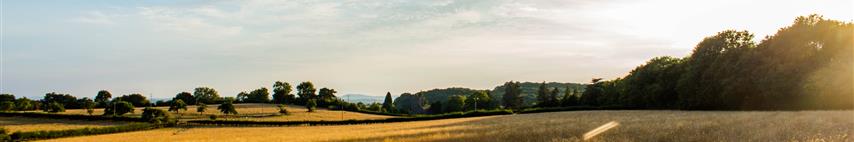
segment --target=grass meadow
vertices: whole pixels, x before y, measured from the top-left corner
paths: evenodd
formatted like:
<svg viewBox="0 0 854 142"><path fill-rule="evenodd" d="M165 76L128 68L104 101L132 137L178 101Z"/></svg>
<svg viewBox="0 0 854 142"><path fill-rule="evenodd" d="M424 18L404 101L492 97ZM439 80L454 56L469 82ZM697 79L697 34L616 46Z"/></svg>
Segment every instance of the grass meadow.
<svg viewBox="0 0 854 142"><path fill-rule="evenodd" d="M268 127L217 127L171 128L114 134L54 139L48 141L86 142L95 140L104 141L143 141L147 142L164 141L580 141L583 134L606 123L613 121L619 125L594 137L589 141L854 141L854 111L572 111L570 112L559 112L509 115L394 123L355 125L322 126Z"/></svg>

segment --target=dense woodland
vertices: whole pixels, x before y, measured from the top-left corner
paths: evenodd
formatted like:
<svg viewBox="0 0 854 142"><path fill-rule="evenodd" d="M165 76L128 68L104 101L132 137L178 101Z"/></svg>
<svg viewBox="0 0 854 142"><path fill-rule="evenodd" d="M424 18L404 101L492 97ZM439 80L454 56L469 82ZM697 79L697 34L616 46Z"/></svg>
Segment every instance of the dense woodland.
<svg viewBox="0 0 854 142"><path fill-rule="evenodd" d="M667 57L657 57L631 71L627 76L607 81L594 79L582 96L580 101L582 105L599 106L625 106L643 108L736 110L785 110L808 109L854 109L854 69L854 24L824 19L816 14L797 18L791 26L780 28L776 34L764 38L758 43L754 43L754 36L746 31L727 30L706 38L696 45L691 55L683 58Z"/></svg>
<svg viewBox="0 0 854 142"><path fill-rule="evenodd" d="M592 79L591 84L557 83L507 82L491 90L477 90L465 88L436 89L414 93L404 93L395 99L387 92L384 103L367 104L346 102L335 95L338 91L328 88L315 89L313 82L303 82L295 87L286 82L278 81L272 84L272 89L262 88L238 94L234 97L221 97L214 88L199 87L190 92L180 92L170 101L149 102L142 94L131 94L114 97L106 90L99 91L94 98L77 98L69 94L47 93L42 99L16 98L10 94L0 94L0 111L11 111L42 110L46 112L61 112L65 109L86 109L105 108L105 115L133 113L133 107L157 106L171 106L169 111L189 105L224 104L217 108L225 114L236 114L231 103L267 103L303 105L312 110L316 107L383 113L410 114L438 114L458 111L586 106L591 107L614 107L641 109L726 110L790 110L813 109L854 109L854 28L852 23L824 19L816 14L797 18L791 26L782 28L774 35L765 37L758 43L754 42L754 35L746 31L726 30L704 39L697 44L690 56L680 58L667 56L654 58L639 66L624 77L610 80Z"/></svg>

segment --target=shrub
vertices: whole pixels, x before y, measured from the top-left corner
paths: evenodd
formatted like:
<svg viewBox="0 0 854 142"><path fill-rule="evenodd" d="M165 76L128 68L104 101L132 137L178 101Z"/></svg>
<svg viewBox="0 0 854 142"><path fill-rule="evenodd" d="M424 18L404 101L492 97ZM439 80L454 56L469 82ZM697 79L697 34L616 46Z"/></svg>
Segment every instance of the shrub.
<svg viewBox="0 0 854 142"><path fill-rule="evenodd" d="M206 111L207 107L207 105L203 103L198 103L198 107L197 107L196 111L200 113L200 114Z"/></svg>
<svg viewBox="0 0 854 142"><path fill-rule="evenodd" d="M3 101L5 102L0 102L0 111L11 111L15 109L16 108L14 102L10 101Z"/></svg>
<svg viewBox="0 0 854 142"><path fill-rule="evenodd" d="M114 115L112 114L119 115L123 115L127 113L133 113L134 111L134 107L131 103L123 101L116 101L105 107L104 115ZM115 114L114 112L115 110Z"/></svg>
<svg viewBox="0 0 854 142"><path fill-rule="evenodd" d="M64 105L57 102L52 102L50 103L45 104L46 106L42 108L43 111L51 113L62 112L66 111Z"/></svg>
<svg viewBox="0 0 854 142"><path fill-rule="evenodd" d="M143 111L141 119L155 124L174 124L175 122L169 113L163 110L148 107L143 110Z"/></svg>
<svg viewBox="0 0 854 142"><path fill-rule="evenodd" d="M219 105L218 108L220 111L221 112L227 115L230 114L238 114L238 113L235 108L232 102L226 102Z"/></svg>
<svg viewBox="0 0 854 142"><path fill-rule="evenodd" d="M290 114L289 113L287 110L285 105L280 104L278 105L277 106L279 110L279 114L280 113L284 115Z"/></svg>
<svg viewBox="0 0 854 142"><path fill-rule="evenodd" d="M306 106L308 110L308 112L314 112L314 111L316 108L317 104L315 99L311 99L307 102Z"/></svg>
<svg viewBox="0 0 854 142"><path fill-rule="evenodd" d="M5 128L0 127L0 141L11 141L11 137L7 134L7 132Z"/></svg>

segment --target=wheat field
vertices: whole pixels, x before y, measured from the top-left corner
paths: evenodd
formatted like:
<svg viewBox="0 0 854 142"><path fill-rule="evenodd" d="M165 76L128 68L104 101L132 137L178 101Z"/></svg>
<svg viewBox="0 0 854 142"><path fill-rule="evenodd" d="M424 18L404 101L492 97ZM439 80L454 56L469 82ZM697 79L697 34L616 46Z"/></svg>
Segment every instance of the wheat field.
<svg viewBox="0 0 854 142"><path fill-rule="evenodd" d="M108 121L88 121L76 120L54 119L35 118L15 117L0 117L0 127L6 128L10 133L20 131L25 132L29 131L50 130L63 130L72 129L87 128L105 127L110 126L121 125L126 124L126 122Z"/></svg>
<svg viewBox="0 0 854 142"><path fill-rule="evenodd" d="M228 116L228 120L244 120L267 121L293 121L316 120L342 120L342 114L344 120L351 119L359 120L368 119L381 119L393 117L394 116L377 115L353 112L330 110L322 108L318 108L315 112L308 112L304 106L290 105L286 107L290 114L288 115L279 115L277 105L273 104L235 104L235 108L239 114L235 116L231 115ZM209 119L210 114L221 118L226 116L217 110L217 105L208 105L206 111L202 113L196 112L197 106L187 106L187 110L180 110L179 113L172 112L172 115L186 120L189 119ZM86 109L69 109L64 112L60 112L60 114L87 114ZM140 116L144 108L140 107L135 109L135 113L124 114L127 116ZM94 110L93 115L100 115L104 113L102 107ZM168 110L168 107L154 107L158 109Z"/></svg>
<svg viewBox="0 0 854 142"><path fill-rule="evenodd" d="M142 141L146 142L165 141L581 141L581 135L599 126L612 121L619 123L616 127L590 139L592 141L854 141L854 111L576 111L572 112L561 112L526 114L465 118L428 121L376 124L329 126L261 127L215 127L193 128L173 128L114 134L56 139L50 141L84 142L93 140L110 141Z"/></svg>

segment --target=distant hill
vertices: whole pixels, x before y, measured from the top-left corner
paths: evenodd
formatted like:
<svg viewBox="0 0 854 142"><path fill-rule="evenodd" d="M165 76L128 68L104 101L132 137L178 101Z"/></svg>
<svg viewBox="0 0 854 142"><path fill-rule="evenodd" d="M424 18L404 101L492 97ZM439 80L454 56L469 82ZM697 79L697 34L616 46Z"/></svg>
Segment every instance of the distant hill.
<svg viewBox="0 0 854 142"><path fill-rule="evenodd" d="M466 88L456 87L451 87L453 88L437 89L432 89L427 91L423 91L416 93L421 95L426 98L429 103L435 102L437 101L446 102L450 96L457 95L463 95L467 96L472 94L476 92L477 91L489 91L487 90L478 90Z"/></svg>
<svg viewBox="0 0 854 142"><path fill-rule="evenodd" d="M467 88L456 87L440 89L433 89L416 93L421 95L426 98L429 103L435 102L437 101L446 102L450 96L457 95L470 95L477 91L489 91L489 93L494 102L500 102L501 98L503 98L505 88L502 83L502 85L498 86L491 90L479 90ZM525 99L524 101L526 105L533 105L536 101L536 93L538 90L540 83L534 82L520 82L520 88ZM580 92L584 92L585 85L577 83L570 83L548 82L546 85L548 89L558 88L562 96L566 89L568 85L572 90L577 90Z"/></svg>
<svg viewBox="0 0 854 142"><path fill-rule="evenodd" d="M541 83L535 82L521 82L520 85L521 93L524 98L524 103L527 105L533 105L537 101L536 94L538 90ZM546 83L546 87L550 89L555 88L559 88L561 97L565 92L568 85L572 90L577 90L580 92L584 92L585 85L577 83L567 83L551 82ZM494 102L495 101L499 102L503 97L505 90L504 84L496 87L489 93Z"/></svg>
<svg viewBox="0 0 854 142"><path fill-rule="evenodd" d="M342 99L345 101L355 103L361 102L366 104L377 103L382 103L384 100L385 95L381 96L375 96L359 94L348 94L338 97ZM396 98L396 95L392 95L393 98Z"/></svg>

